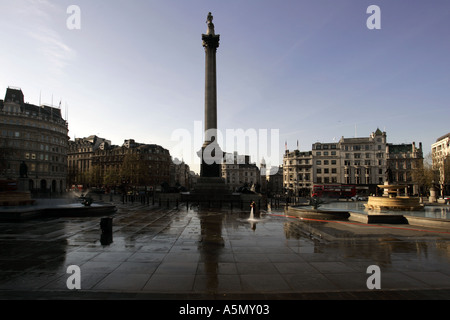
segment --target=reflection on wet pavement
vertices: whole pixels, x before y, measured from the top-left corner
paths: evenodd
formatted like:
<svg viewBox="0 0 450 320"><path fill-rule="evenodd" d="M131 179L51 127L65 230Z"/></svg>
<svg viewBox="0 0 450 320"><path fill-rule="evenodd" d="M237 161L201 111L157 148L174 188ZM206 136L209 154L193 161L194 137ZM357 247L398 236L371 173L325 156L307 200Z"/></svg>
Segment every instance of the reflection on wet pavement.
<svg viewBox="0 0 450 320"><path fill-rule="evenodd" d="M72 218L44 219L20 223L0 223L0 292L36 290L43 291L66 292L67 269L69 265L80 265L82 291L120 292L229 294L244 293L251 294L270 293L289 294L301 292L343 291L367 291L367 267L377 264L381 269L382 289L450 289L450 234L445 233L418 231L413 228L393 229L385 226L306 221L285 217L283 211L265 213L255 221L248 221L249 213L225 210L199 210L195 208L167 209L142 205L121 205L113 218L111 241L106 241L100 226L100 218Z"/></svg>

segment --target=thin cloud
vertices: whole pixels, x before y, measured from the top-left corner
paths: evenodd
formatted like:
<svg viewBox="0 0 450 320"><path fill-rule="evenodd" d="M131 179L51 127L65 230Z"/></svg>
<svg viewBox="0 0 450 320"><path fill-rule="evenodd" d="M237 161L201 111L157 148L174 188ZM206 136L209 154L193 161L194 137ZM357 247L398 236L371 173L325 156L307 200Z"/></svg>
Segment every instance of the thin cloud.
<svg viewBox="0 0 450 320"><path fill-rule="evenodd" d="M68 45L57 30L60 26L55 25L55 21L61 21L61 17L66 15L66 9L47 0L25 0L23 1L14 1L15 5L12 9L15 11L15 15L25 22L16 26L19 32L33 41L30 49L44 56L49 65L48 72L56 76L64 74L64 69L76 56L75 50Z"/></svg>
<svg viewBox="0 0 450 320"><path fill-rule="evenodd" d="M49 64L53 66L55 71L61 72L68 63L74 58L76 54L74 50L65 43L63 41L57 32L47 27L43 26L36 31L30 31L28 34L30 37L37 41L37 50L41 52L46 58Z"/></svg>

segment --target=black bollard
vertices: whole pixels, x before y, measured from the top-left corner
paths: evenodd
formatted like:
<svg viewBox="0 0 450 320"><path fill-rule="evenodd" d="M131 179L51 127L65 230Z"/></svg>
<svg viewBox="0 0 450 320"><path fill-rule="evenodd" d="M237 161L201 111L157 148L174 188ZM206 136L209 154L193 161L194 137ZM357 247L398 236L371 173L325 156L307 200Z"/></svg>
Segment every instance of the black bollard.
<svg viewBox="0 0 450 320"><path fill-rule="evenodd" d="M108 245L112 243L113 241L113 219L109 217L105 218L102 218L100 222L101 234L101 238L100 240L102 245Z"/></svg>

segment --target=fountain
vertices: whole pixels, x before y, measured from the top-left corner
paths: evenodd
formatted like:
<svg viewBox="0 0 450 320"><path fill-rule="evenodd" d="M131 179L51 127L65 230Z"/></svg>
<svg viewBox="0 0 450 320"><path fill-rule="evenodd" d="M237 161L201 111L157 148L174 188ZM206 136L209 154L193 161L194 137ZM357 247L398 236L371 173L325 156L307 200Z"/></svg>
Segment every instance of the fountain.
<svg viewBox="0 0 450 320"><path fill-rule="evenodd" d="M306 205L288 206L288 212L292 215L300 217L300 218L316 220L347 220L350 215L347 210L331 209L319 209L324 202L320 198L316 197L309 198L309 203Z"/></svg>
<svg viewBox="0 0 450 320"><path fill-rule="evenodd" d="M39 199L28 201L27 198L23 199L16 196L17 192L13 191L1 194L6 200L0 203L0 221L17 221L17 222L44 217L66 217L107 216L115 213L117 209L113 204L103 203L94 203L93 198L87 194L79 196L75 193L75 197L67 197L52 199Z"/></svg>
<svg viewBox="0 0 450 320"><path fill-rule="evenodd" d="M248 220L252 221L255 220L254 215L254 210L252 205L251 209L250 216Z"/></svg>
<svg viewBox="0 0 450 320"><path fill-rule="evenodd" d="M248 220L251 221L255 221L256 204L253 200L250 205L251 209L250 214L250 216ZM259 216L259 214L256 215Z"/></svg>
<svg viewBox="0 0 450 320"><path fill-rule="evenodd" d="M381 196L370 196L368 199L368 203L365 205L366 209L371 210L380 211L384 210L401 211L415 211L424 210L424 206L420 203L420 199L417 197L399 196L399 190L405 187L401 185L392 185L387 182L383 185L378 185L378 187L384 190L384 195L380 197Z"/></svg>

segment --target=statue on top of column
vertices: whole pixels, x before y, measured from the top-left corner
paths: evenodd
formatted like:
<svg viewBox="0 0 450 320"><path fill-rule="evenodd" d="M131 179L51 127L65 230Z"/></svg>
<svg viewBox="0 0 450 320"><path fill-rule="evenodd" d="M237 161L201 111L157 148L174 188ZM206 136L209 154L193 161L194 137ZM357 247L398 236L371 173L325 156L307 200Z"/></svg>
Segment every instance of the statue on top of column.
<svg viewBox="0 0 450 320"><path fill-rule="evenodd" d="M208 35L215 35L214 25L212 21L213 21L213 17L212 15L210 11L207 17L207 21L206 22L208 27L207 32Z"/></svg>

